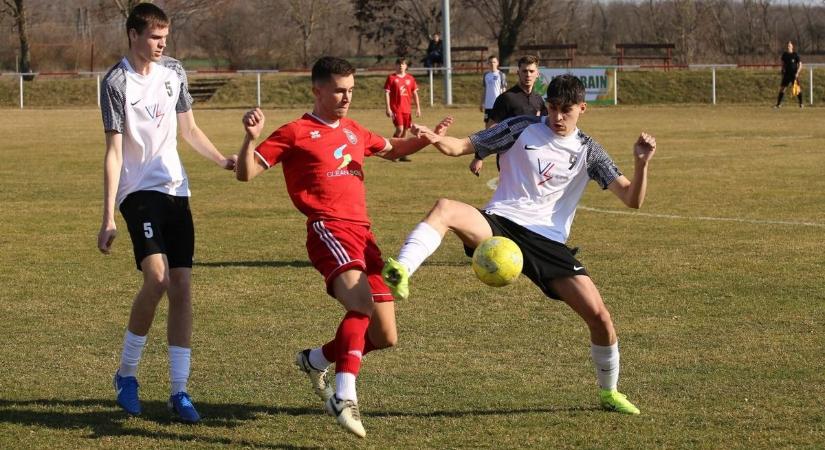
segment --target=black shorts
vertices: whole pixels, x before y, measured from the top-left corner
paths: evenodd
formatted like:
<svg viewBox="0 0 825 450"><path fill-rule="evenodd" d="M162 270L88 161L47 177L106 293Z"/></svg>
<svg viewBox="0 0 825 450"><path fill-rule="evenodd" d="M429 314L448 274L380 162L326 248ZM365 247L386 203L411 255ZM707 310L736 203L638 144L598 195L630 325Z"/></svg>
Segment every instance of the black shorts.
<svg viewBox="0 0 825 450"><path fill-rule="evenodd" d="M170 268L192 267L194 251L194 227L188 197L174 196L154 191L138 191L128 195L121 204L119 208L126 222L132 242L137 269L141 271L141 261L148 256L160 253L166 255Z"/></svg>
<svg viewBox="0 0 825 450"><path fill-rule="evenodd" d="M541 289L544 294L553 299L561 300L560 296L551 288L551 281L555 279L582 275L589 276L582 263L574 257L574 251L565 245L549 239L534 232L503 217L487 213L482 210L481 214L488 222L495 236L501 236L506 237L514 241L522 251L524 263L522 273ZM474 249L465 246L465 255L472 257Z"/></svg>
<svg viewBox="0 0 825 450"><path fill-rule="evenodd" d="M782 89L788 86L793 84L793 83L796 79L796 77L794 73L792 73L788 75L783 75L781 85Z"/></svg>

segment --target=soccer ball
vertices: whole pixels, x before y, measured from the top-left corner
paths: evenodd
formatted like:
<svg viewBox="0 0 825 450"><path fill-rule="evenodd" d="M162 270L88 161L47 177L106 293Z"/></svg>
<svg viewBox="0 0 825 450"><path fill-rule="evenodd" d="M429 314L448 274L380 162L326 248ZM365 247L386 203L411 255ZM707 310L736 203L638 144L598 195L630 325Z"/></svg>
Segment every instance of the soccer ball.
<svg viewBox="0 0 825 450"><path fill-rule="evenodd" d="M472 267L478 278L484 283L490 286L499 287L510 284L518 278L523 266L523 254L515 242L507 238L499 236L495 236L485 240L475 249L472 259Z"/></svg>

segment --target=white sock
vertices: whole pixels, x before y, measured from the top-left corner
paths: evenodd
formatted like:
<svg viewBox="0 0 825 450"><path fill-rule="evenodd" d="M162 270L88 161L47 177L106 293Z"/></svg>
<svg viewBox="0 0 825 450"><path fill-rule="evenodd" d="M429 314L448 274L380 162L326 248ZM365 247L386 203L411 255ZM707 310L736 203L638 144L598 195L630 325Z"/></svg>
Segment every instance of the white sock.
<svg viewBox="0 0 825 450"><path fill-rule="evenodd" d="M181 392L186 392L186 387L190 372L191 348L187 348L175 346L169 346L168 352L169 356L169 369L171 385L171 395Z"/></svg>
<svg viewBox="0 0 825 450"><path fill-rule="evenodd" d="M310 350L309 355L309 362L312 367L319 370L324 370L332 363L324 357L322 349L319 347Z"/></svg>
<svg viewBox="0 0 825 450"><path fill-rule="evenodd" d="M429 256L433 254L440 245L443 237L440 233L431 226L425 222L420 222L408 236L399 253L398 261L408 269L409 275L412 275Z"/></svg>
<svg viewBox="0 0 825 450"><path fill-rule="evenodd" d="M121 361L118 374L123 377L136 377L139 363L148 336L139 336L132 333L127 329L125 334L124 339L121 357Z"/></svg>
<svg viewBox="0 0 825 450"><path fill-rule="evenodd" d="M356 384L356 377L354 374L345 372L340 372L335 375L336 387L336 394L339 399L344 400L351 400L357 403Z"/></svg>
<svg viewBox="0 0 825 450"><path fill-rule="evenodd" d="M600 346L595 344L591 344L591 355L596 369L596 373L599 385L602 389L615 390L618 382L620 365L620 358L618 346L618 341L612 345L608 346Z"/></svg>

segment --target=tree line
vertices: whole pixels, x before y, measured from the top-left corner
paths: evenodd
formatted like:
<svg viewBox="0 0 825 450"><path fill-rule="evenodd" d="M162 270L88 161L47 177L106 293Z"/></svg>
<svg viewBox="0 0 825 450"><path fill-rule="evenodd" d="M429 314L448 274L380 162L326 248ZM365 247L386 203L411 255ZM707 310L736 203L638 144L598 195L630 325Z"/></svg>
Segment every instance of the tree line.
<svg viewBox="0 0 825 450"><path fill-rule="evenodd" d="M505 64L514 62L520 45L567 43L577 43L578 64L610 64L617 42L675 43L674 64L728 63L775 63L787 40L795 43L797 51L812 58L825 53L825 0L794 1L780 0L452 0L450 13L452 46L485 46ZM356 60L361 65L387 65L398 56L407 56L417 66L432 33L441 30L443 0L155 0L173 18L168 53L180 59L199 61L205 66L232 69L284 69L308 67L319 55L334 54ZM115 62L126 50L127 42L123 27L127 13L140 0L0 0L0 26L6 29L0 49L0 69L24 71L101 70Z"/></svg>

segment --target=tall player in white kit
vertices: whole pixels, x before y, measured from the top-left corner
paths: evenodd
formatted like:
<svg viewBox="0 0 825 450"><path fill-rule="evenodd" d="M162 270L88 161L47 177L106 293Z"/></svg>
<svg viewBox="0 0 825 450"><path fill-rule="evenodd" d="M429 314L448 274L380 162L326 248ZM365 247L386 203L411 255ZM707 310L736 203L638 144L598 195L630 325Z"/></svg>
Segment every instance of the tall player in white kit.
<svg viewBox="0 0 825 450"><path fill-rule="evenodd" d="M497 97L503 92L507 90L507 86L506 75L499 70L499 63L498 59L495 55L491 55L488 59L490 70L485 72L482 79L482 85L480 109L484 114L484 119L485 127L490 127L490 116Z"/></svg>
<svg viewBox="0 0 825 450"><path fill-rule="evenodd" d="M563 75L551 80L547 95L548 117L518 116L463 139L431 136L435 146L448 156L475 154L477 159L499 153L501 169L499 185L490 202L481 210L454 200L440 199L406 239L397 259L389 259L382 273L397 299L409 296L408 279L438 247L447 231L453 231L463 243L468 256L484 240L494 235L508 237L516 242L524 255L523 273L549 297L564 301L584 320L590 331L591 355L595 365L601 405L606 409L637 415L640 411L617 390L619 371L619 349L613 322L600 294L581 262L576 259L572 250L565 245L577 206L589 180L595 180L601 188L610 190L628 207L639 208L645 199L648 164L656 149L655 138L645 133L641 134L633 147L635 170L632 180L624 177L600 144L577 128L578 117L586 111L585 88L579 79L571 75Z"/></svg>
<svg viewBox="0 0 825 450"><path fill-rule="evenodd" d="M194 423L201 419L186 389L190 368L192 322L191 273L194 250L194 228L188 201L190 194L187 175L181 163L177 149L178 125L184 139L200 154L224 169L233 170L236 157L225 158L197 126L191 109L192 99L188 91L186 75L179 61L162 55L171 22L161 9L150 3L140 3L132 10L125 24L130 45L128 54L110 70L101 83L101 105L106 143L104 166L104 198L102 223L98 237L98 249L105 254L109 254L117 233L114 212L117 204L125 220L132 241L136 265L143 275L143 285L133 301L122 349L120 365L114 377L117 402L129 415L139 415L142 410L138 395L137 368L159 302L166 293L169 299L167 335L169 354L171 391L168 406L184 422Z"/></svg>

